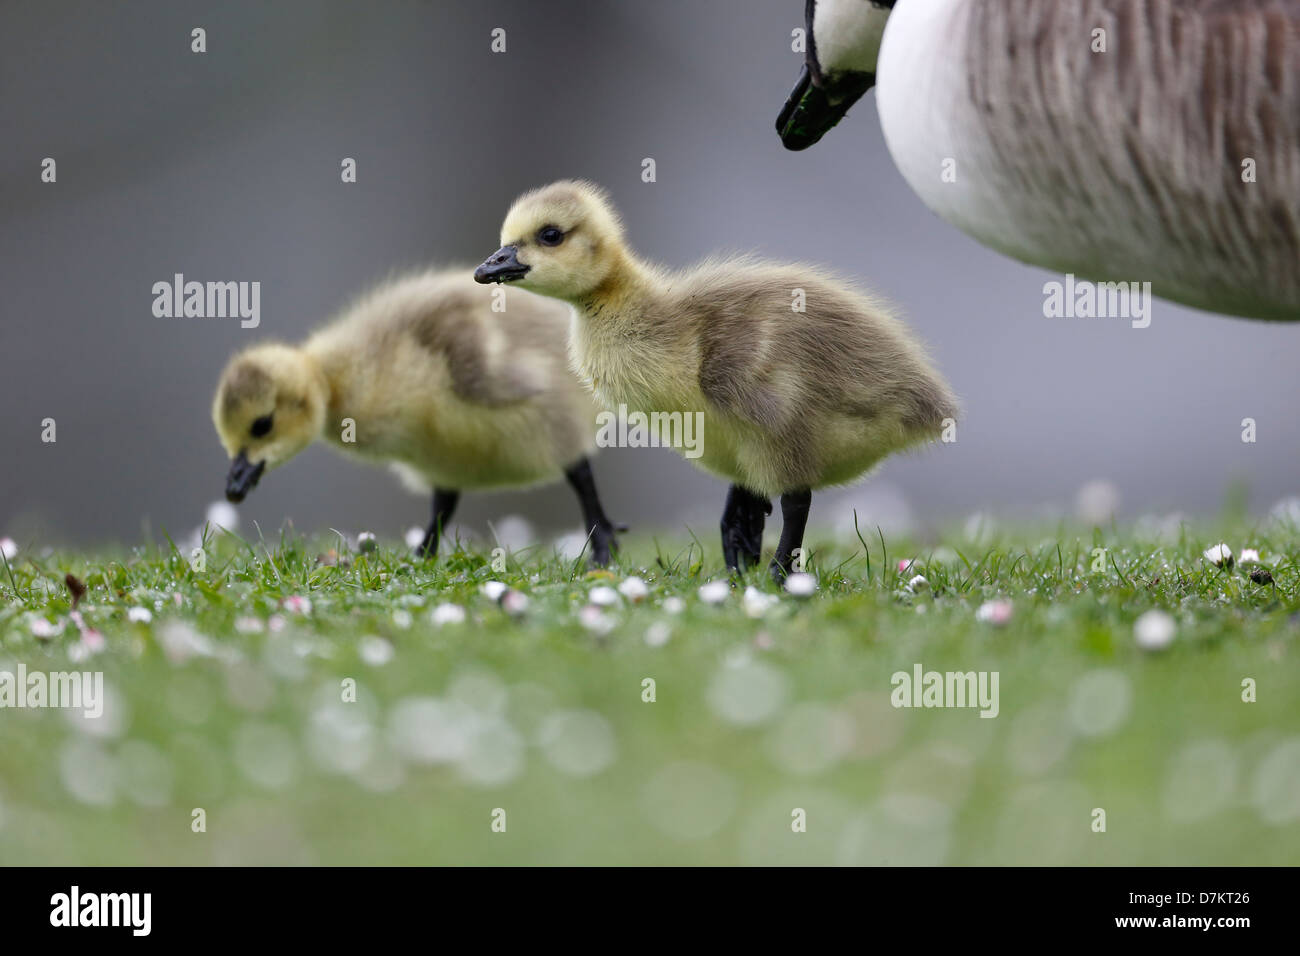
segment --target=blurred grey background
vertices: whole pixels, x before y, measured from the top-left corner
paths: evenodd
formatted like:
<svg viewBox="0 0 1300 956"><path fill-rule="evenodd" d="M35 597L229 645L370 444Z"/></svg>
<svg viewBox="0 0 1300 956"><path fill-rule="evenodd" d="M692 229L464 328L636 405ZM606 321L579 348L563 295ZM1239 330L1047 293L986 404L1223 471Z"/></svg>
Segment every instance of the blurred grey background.
<svg viewBox="0 0 1300 956"><path fill-rule="evenodd" d="M1135 331L1125 320L1044 319L1043 273L998 256L929 214L892 167L870 95L815 149L796 155L781 148L772 125L801 65L789 35L802 21L802 0L323 2L5 2L0 3L0 278L4 290L0 337L0 536L88 543L190 531L222 492L227 463L209 421L210 392L229 353L262 337L298 339L360 290L396 269L431 263L475 263L495 248L501 216L519 191L561 177L588 177L610 188L641 254L680 267L718 249L824 262L896 300L931 348L966 404L956 443L891 461L864 484L814 501L814 522L842 521L850 505L889 528L959 520L976 511L1013 516L1073 513L1080 487L1094 478L1114 483L1123 513L1216 511L1233 483L1246 483L1255 512L1299 490L1296 349L1300 329L1208 316L1158 301L1150 328ZM385 471L348 460L321 445L268 476L240 509L245 523L397 534L426 519L427 501L408 496ZM610 514L641 529L677 526L713 534L725 488L664 449L603 451L595 465ZM151 286L178 271L193 279L262 282L262 327L243 331L237 319L154 318ZM465 499L461 518L474 527L509 511L549 529L576 527L578 512L567 487ZM357 158L358 183L340 183L341 158ZM191 53L191 28L207 29L207 53ZM57 159L58 183L40 182L41 160ZM507 29L507 53L490 52L492 28ZM41 443L41 419L57 419L57 443ZM1258 443L1240 441L1244 417L1258 420ZM658 182L641 182L642 158L656 159Z"/></svg>

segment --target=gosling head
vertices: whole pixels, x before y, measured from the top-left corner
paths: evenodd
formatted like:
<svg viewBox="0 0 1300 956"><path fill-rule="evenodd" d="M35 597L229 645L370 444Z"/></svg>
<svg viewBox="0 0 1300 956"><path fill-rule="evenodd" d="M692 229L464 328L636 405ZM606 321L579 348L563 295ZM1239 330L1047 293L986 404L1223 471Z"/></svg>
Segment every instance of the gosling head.
<svg viewBox="0 0 1300 956"><path fill-rule="evenodd" d="M249 349L233 357L221 376L212 407L213 420L221 442L232 460L227 479L226 498L233 502L241 502L267 469L279 466L309 445L323 431L326 396L320 376L302 350L271 343Z"/></svg>
<svg viewBox="0 0 1300 956"><path fill-rule="evenodd" d="M582 297L603 285L625 254L622 226L603 189L583 181L561 181L522 195L508 212L500 234L501 248L475 270L474 277L479 283L510 282L540 294L571 301Z"/></svg>

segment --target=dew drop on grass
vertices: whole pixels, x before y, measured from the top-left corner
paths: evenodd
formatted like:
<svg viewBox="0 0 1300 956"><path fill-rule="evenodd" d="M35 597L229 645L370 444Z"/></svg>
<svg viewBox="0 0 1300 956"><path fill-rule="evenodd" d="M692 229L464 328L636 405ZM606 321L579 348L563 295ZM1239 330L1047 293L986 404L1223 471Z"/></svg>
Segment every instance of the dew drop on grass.
<svg viewBox="0 0 1300 956"><path fill-rule="evenodd" d="M668 764L656 773L643 788L641 798L642 810L656 828L673 839L684 841L700 840L717 832L731 816L735 808L737 788L732 779L708 764L682 761Z"/></svg>
<svg viewBox="0 0 1300 956"><path fill-rule="evenodd" d="M577 777L590 777L604 770L614 762L616 755L616 746L613 728L603 716L593 711L561 711L550 715L543 721L538 733L538 743L549 763L563 773Z"/></svg>
<svg viewBox="0 0 1300 956"><path fill-rule="evenodd" d="M163 752L151 744L140 740L126 741L118 753L119 781L122 791L134 802L141 806L155 808L167 806L171 799L173 780L173 772L171 764Z"/></svg>
<svg viewBox="0 0 1300 956"><path fill-rule="evenodd" d="M65 788L71 796L80 802L95 806L110 806L116 801L118 771L113 759L98 742L84 738L70 738L60 750L59 759L60 775Z"/></svg>
<svg viewBox="0 0 1300 956"><path fill-rule="evenodd" d="M707 697L710 708L723 720L736 726L752 726L761 724L773 718L783 707L787 694L787 681L784 674L773 665L757 661L748 661L734 667L724 666L717 671L709 687Z"/></svg>
<svg viewBox="0 0 1300 956"><path fill-rule="evenodd" d="M1164 784L1163 803L1165 812L1172 821L1180 823L1191 823L1202 820L1228 807L1234 799L1239 773L1239 760L1236 752L1223 740L1212 739L1194 741L1184 746L1172 760Z"/></svg>
<svg viewBox="0 0 1300 956"><path fill-rule="evenodd" d="M234 762L244 776L258 785L270 790L282 790L293 782L297 774L298 759L296 749L287 731L275 725L262 722L250 722L242 725L235 733L233 751Z"/></svg>
<svg viewBox="0 0 1300 956"><path fill-rule="evenodd" d="M328 772L351 774L359 773L371 759L376 734L365 712L341 701L321 704L313 710L308 720L306 731L306 750L319 767Z"/></svg>
<svg viewBox="0 0 1300 956"><path fill-rule="evenodd" d="M515 779L522 772L525 761L523 740L505 718L499 715L491 715L476 722L470 736L467 751L457 763L457 771L463 779L472 784L488 787L502 786Z"/></svg>
<svg viewBox="0 0 1300 956"><path fill-rule="evenodd" d="M394 652L392 644L385 639L375 635L368 635L361 638L358 645L359 654L362 660L370 666L377 667L387 664L392 659Z"/></svg>
<svg viewBox="0 0 1300 956"><path fill-rule="evenodd" d="M666 644L671 637L672 629L670 625L663 621L656 621L647 628L644 637L645 642L648 646L655 647L660 647Z"/></svg>
<svg viewBox="0 0 1300 956"><path fill-rule="evenodd" d="M1264 822L1273 826L1289 825L1300 819L1300 737L1291 737L1278 744L1263 757L1256 769L1252 784L1251 801L1257 813Z"/></svg>
<svg viewBox="0 0 1300 956"><path fill-rule="evenodd" d="M398 701L391 710L389 718L389 740L397 753L410 762L421 764L436 764L451 763L462 759L468 751L468 719L463 707L432 697L408 697Z"/></svg>
<svg viewBox="0 0 1300 956"><path fill-rule="evenodd" d="M1068 710L1069 720L1075 732L1085 737L1102 737L1113 733L1119 729L1128 718L1132 702L1132 689L1130 681L1126 674L1117 669L1101 669L1086 673L1077 680L1070 694Z"/></svg>
<svg viewBox="0 0 1300 956"><path fill-rule="evenodd" d="M853 748L853 724L846 716L822 703L802 703L789 709L773 729L768 738L768 751L774 763L784 772L802 775L818 774L836 766Z"/></svg>

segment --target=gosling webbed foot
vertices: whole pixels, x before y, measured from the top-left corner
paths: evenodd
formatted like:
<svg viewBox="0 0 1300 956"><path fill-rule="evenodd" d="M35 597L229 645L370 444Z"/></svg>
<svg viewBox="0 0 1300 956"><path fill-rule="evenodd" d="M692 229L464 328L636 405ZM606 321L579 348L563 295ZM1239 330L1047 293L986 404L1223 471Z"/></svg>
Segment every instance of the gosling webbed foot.
<svg viewBox="0 0 1300 956"><path fill-rule="evenodd" d="M431 521L421 542L415 549L415 557L420 560L436 559L441 534L450 521L459 499L459 492L451 489L435 489L433 493Z"/></svg>
<svg viewBox="0 0 1300 956"><path fill-rule="evenodd" d="M794 568L795 553L801 549L811 503L811 490L806 489L782 494L781 503L783 521L782 530L777 549L770 566L770 573L775 583L781 586Z"/></svg>
<svg viewBox="0 0 1300 956"><path fill-rule="evenodd" d="M584 527L588 528L588 540L591 548L590 563L597 567L606 567L618 549L616 534L627 530L626 526L615 524L605 514L596 489L594 477L589 460L584 457L565 470L565 476L578 498L582 513Z"/></svg>
<svg viewBox="0 0 1300 956"><path fill-rule="evenodd" d="M747 570L760 562L761 556L763 523L746 522L722 526L723 551L727 569L733 572Z"/></svg>
<svg viewBox="0 0 1300 956"><path fill-rule="evenodd" d="M422 541L413 551L414 557L419 560L428 560L436 556L439 543L439 535L431 529L425 531L426 532Z"/></svg>
<svg viewBox="0 0 1300 956"><path fill-rule="evenodd" d="M592 527L589 537L591 551L590 562L592 566L603 568L608 566L618 551L618 543L616 535L628 531L627 526L620 524L616 525L610 522L603 522Z"/></svg>
<svg viewBox="0 0 1300 956"><path fill-rule="evenodd" d="M729 490L720 525L724 558L728 571L736 573L757 565L761 559L762 537L766 517L771 514L772 506L768 500L737 485L732 485Z"/></svg>

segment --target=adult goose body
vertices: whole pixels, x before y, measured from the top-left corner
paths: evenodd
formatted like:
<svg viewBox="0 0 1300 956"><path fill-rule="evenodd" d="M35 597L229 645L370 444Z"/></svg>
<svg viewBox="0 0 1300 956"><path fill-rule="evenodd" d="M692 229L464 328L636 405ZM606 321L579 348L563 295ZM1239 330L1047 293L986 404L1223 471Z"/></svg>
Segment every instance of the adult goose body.
<svg viewBox="0 0 1300 956"><path fill-rule="evenodd" d="M1201 309L1258 319L1300 320L1300 0L900 0L892 5L863 0L812 0L823 29L857 41L837 43L815 34L810 47L855 69L819 61L817 74L841 78L870 66L869 53L879 47L873 70L879 114L888 147L904 178L933 211L983 243L1021 261L1088 279L1151 282L1154 294ZM823 133L849 105L842 97L824 108L835 116L821 123ZM788 135L788 146L807 146L809 137ZM805 113L819 104L805 95Z"/></svg>

